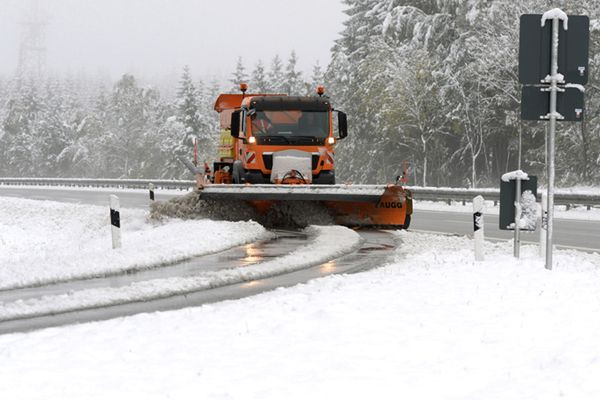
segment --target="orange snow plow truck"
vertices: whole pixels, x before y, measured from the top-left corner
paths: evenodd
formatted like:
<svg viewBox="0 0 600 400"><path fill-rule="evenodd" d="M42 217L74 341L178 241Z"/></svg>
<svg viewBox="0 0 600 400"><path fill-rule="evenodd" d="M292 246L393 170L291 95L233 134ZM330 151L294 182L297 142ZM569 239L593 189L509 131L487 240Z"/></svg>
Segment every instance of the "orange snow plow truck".
<svg viewBox="0 0 600 400"><path fill-rule="evenodd" d="M317 88L317 96L298 97L275 94L246 94L247 85L241 84L241 94L222 94L217 99L214 108L220 115L221 132L218 161L213 164L213 174L209 178L202 170L197 176L197 188L201 199L248 201L257 211L266 213L276 203L298 201L320 202L328 209L338 224L354 227L385 227L397 229L408 229L412 212L412 194L398 184L372 185L335 184L335 143L347 137L347 117L343 112L334 110L322 87ZM333 120L334 112L338 118L338 133L334 135Z"/></svg>

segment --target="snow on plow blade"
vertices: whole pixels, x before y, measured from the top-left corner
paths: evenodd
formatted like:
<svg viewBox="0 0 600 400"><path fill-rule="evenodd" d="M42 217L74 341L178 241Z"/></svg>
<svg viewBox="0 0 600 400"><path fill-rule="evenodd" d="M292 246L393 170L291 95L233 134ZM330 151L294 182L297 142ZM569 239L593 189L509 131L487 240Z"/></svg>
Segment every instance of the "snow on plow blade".
<svg viewBox="0 0 600 400"><path fill-rule="evenodd" d="M335 217L336 223L347 226L404 228L408 228L412 211L412 197L410 192L397 185L210 185L199 189L200 199L215 200L237 200L249 202L258 210L266 213L272 205L278 203L296 201L321 202Z"/></svg>

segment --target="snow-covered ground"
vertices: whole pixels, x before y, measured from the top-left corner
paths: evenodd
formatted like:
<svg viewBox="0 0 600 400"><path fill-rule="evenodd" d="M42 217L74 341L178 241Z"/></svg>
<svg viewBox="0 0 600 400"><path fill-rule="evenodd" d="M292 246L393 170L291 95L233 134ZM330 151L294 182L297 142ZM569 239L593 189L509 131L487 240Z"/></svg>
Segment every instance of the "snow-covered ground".
<svg viewBox="0 0 600 400"><path fill-rule="evenodd" d="M116 251L111 248L108 208L102 207L0 197L0 241L6 251L0 253L0 290L29 285L46 283L146 269L269 237L269 233L261 226L253 222L231 222L202 220L184 221L170 218L160 222L147 220L145 211L138 209L121 210L124 246ZM174 277L135 282L124 286L74 290L66 293L0 303L0 320L28 317L84 308L104 306L154 299L263 278L326 262L350 252L360 245L360 236L352 230L339 226L312 226L304 230L311 239L305 245L284 256L240 268L233 268L217 271L200 271L191 277Z"/></svg>
<svg viewBox="0 0 600 400"><path fill-rule="evenodd" d="M162 222L148 221L144 209L121 209L122 249L112 250L109 209L106 207L0 197L0 289L48 283L77 278L83 278L150 268L225 249L237 245L268 237L269 233L259 224L252 222L218 222L207 220L184 221L180 220L169 220Z"/></svg>
<svg viewBox="0 0 600 400"><path fill-rule="evenodd" d="M597 399L600 395L600 291L600 255L557 250L554 271L545 270L534 246L524 246L522 260L512 259L510 243L486 244L486 262L473 262L472 243L468 238L400 232L403 243L393 264L360 274L330 277L248 298L170 312L156 313L22 334L0 335L0 391L3 397L25 399L53 398L74 399L136 398L151 399L182 398L222 399L391 398L440 399Z"/></svg>

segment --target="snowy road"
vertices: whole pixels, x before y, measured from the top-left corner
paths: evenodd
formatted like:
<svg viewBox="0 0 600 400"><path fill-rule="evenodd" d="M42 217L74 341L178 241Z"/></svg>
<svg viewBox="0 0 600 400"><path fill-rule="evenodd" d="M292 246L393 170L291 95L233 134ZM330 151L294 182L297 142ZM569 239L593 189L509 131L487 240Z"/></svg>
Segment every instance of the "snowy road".
<svg viewBox="0 0 600 400"><path fill-rule="evenodd" d="M0 333L22 331L77 322L96 320L159 310L175 309L228 299L239 298L284 286L289 286L315 278L337 273L350 273L364 270L388 262L394 251L398 240L393 234L377 231L361 231L362 241L359 250L344 256L340 250L335 257L328 257L330 250L319 250L318 232L308 236L305 232L292 232L278 231L275 237L235 247L226 251L197 257L167 267L136 270L124 275L118 271L105 277L89 279L87 275L67 279L47 277L45 283L15 284L14 289L0 291L0 301L3 305L0 326ZM82 203L104 203L109 194L90 190L49 190L20 188L16 190L0 191L0 196L31 197L41 200L55 200ZM315 254L303 256L305 264L314 266L306 269L299 261L286 261L294 251L304 247L313 253L326 255L318 262L309 261ZM144 206L146 201L144 192L133 193L125 191L118 194L132 205ZM34 203L25 207L36 207L46 203ZM338 243L343 249L343 238L338 236ZM225 272L224 278L217 277L220 271ZM90 303L89 299L95 296L99 299ZM319 246L333 247L325 242ZM122 293L128 293L128 297L122 297ZM148 290L151 283L156 285ZM79 304L73 301L78 298Z"/></svg>
<svg viewBox="0 0 600 400"><path fill-rule="evenodd" d="M61 313L51 312L29 318L7 320L0 322L0 334L24 331L81 322L94 321L141 313L185 308L223 300L241 298L282 287L292 286L312 279L334 274L359 272L391 262L399 239L391 234L379 231L365 231L360 233L364 240L359 250L353 253L313 267L277 276L204 290L150 300L100 307L85 307L80 310ZM179 273L185 274L216 261L214 268L232 268L232 264L242 267L249 257L248 249L252 248L251 257L276 257L289 251L306 239L301 233L282 233L275 239L251 245L240 246L218 254L202 257L180 264L176 268ZM152 276L168 273L178 273L170 270L161 270L141 272L136 274L89 280L84 280L9 291L0 291L0 302L31 300L50 295L59 296L89 287L119 287L140 279L148 279Z"/></svg>
<svg viewBox="0 0 600 400"><path fill-rule="evenodd" d="M588 251L600 251L600 221L576 219L556 218L554 225L554 233L555 245L559 248L573 248ZM96 189L32 188L25 188L6 186L0 186L0 196L7 196L91 204L102 205L108 205L108 188L100 192ZM432 232L451 233L463 235L472 235L472 218L470 214L460 212L423 210L415 209L411 225L412 230ZM485 229L486 239L500 239L505 240L512 238L512 232L498 230L498 215L486 214L485 219ZM124 191L119 193L123 207L144 207L147 203L147 192L138 190L136 191ZM522 237L523 243L538 243L538 233L523 232ZM176 191L168 191L168 194L162 194L157 190L157 200L165 200L180 194Z"/></svg>
<svg viewBox="0 0 600 400"><path fill-rule="evenodd" d="M557 248L571 248L586 251L600 252L600 221L575 219L560 219L556 218L554 224L554 241ZM415 210L412 220L411 228L416 231L453 233L473 236L473 224L471 214L459 212L422 210ZM512 231L499 231L498 215L488 214L485 217L485 239L490 240L507 240L513 237ZM539 231L533 233L522 232L521 242L534 244L539 242Z"/></svg>

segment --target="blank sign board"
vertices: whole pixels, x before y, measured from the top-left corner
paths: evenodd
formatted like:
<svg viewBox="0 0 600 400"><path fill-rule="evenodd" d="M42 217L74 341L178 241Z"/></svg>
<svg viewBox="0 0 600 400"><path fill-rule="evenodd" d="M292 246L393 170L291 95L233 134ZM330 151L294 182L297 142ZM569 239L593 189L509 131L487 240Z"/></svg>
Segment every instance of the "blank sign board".
<svg viewBox="0 0 600 400"><path fill-rule="evenodd" d="M550 92L542 90L544 86L523 86L521 98L521 118L524 120L540 120L549 113L550 105ZM582 121L584 117L584 95L578 88L565 88L565 92L557 92L557 111L565 118L561 120L556 121Z"/></svg>
<svg viewBox="0 0 600 400"><path fill-rule="evenodd" d="M520 19L519 68L519 83L532 85L539 84L550 73L552 20L546 21L545 26L541 27L542 14L523 14ZM568 17L568 30L564 31L563 22L559 21L558 71L565 76L565 82L585 85L588 81L589 47L589 16L572 15Z"/></svg>

